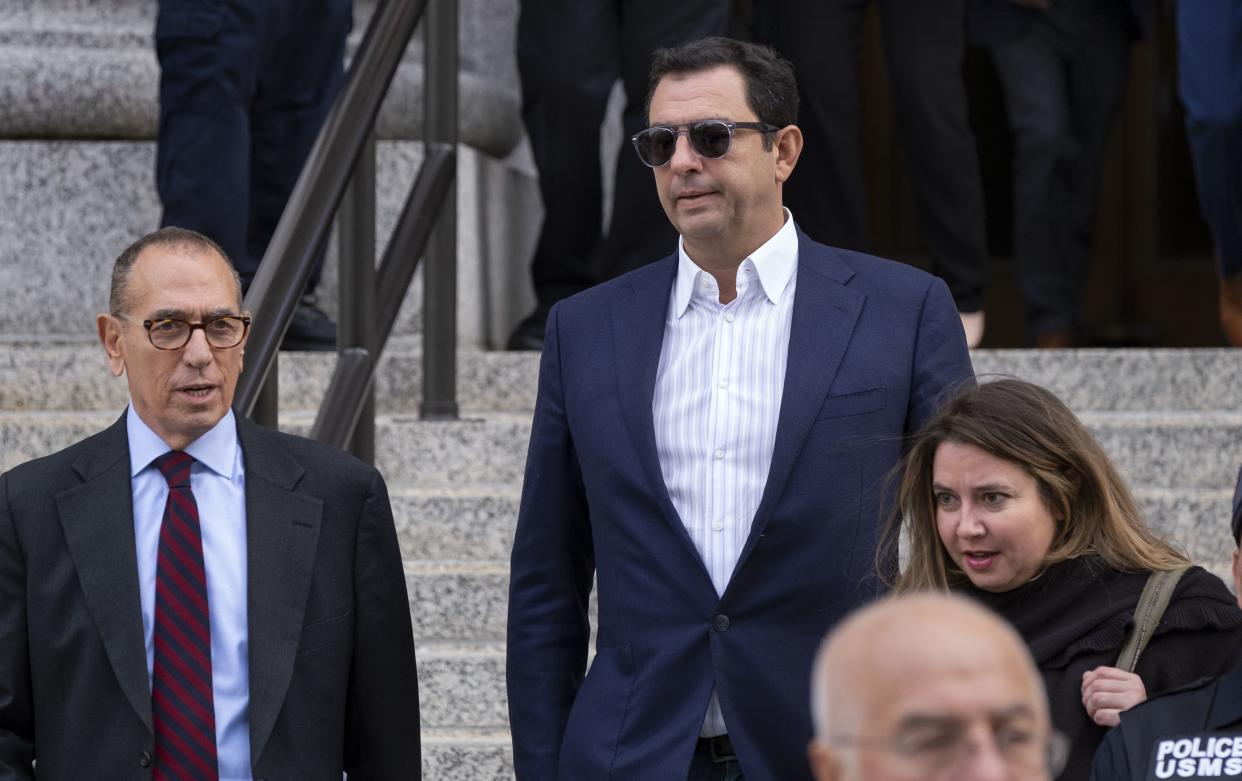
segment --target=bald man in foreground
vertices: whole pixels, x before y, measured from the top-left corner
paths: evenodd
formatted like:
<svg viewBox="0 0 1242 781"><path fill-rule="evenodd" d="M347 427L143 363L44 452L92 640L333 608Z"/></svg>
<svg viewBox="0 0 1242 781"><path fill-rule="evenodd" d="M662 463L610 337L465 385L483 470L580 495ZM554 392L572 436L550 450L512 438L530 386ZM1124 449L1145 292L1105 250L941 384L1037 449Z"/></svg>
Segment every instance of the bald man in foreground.
<svg viewBox="0 0 1242 781"><path fill-rule="evenodd" d="M812 707L816 732L808 752L817 781L935 781L1046 781L1056 775L1065 756L1064 741L1052 731L1043 685L1021 639L997 618L967 601L946 595L920 594L884 599L857 612L831 632L820 648L814 667Z"/></svg>

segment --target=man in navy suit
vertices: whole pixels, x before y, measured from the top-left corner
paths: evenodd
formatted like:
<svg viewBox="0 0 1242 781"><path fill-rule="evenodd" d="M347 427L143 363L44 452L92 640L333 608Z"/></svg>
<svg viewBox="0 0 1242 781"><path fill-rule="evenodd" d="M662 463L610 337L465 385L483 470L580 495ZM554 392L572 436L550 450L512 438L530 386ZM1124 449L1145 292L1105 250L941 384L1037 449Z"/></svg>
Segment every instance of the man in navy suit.
<svg viewBox="0 0 1242 781"><path fill-rule="evenodd" d="M816 244L800 234L782 203L782 185L792 174L802 146L793 69L767 48L714 37L656 53L651 70L647 128L633 137L635 150L653 172L661 204L682 238L674 255L558 303L550 312L512 564L508 627L508 688L517 777L525 780L627 778L810 781L804 749L813 734L806 691L818 639L842 616L877 593L876 546L883 485L900 456L903 438L931 415L943 393L973 377L957 311L944 283L914 268ZM585 677L591 630L587 606L594 579L599 584L596 655Z"/></svg>

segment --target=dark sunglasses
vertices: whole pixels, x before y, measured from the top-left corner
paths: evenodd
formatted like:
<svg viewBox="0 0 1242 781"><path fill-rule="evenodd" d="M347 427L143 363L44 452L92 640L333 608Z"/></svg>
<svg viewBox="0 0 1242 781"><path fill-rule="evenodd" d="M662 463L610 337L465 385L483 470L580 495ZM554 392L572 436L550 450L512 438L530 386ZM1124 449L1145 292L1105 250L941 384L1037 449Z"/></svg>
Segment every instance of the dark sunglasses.
<svg viewBox="0 0 1242 781"><path fill-rule="evenodd" d="M700 157L707 159L721 158L729 151L735 130L748 129L767 133L778 132L781 128L763 122L734 122L723 120L703 120L698 122L674 126L652 126L634 135L631 140L640 159L645 165L655 168L667 164L675 152L677 137L682 134L686 134L692 148Z"/></svg>

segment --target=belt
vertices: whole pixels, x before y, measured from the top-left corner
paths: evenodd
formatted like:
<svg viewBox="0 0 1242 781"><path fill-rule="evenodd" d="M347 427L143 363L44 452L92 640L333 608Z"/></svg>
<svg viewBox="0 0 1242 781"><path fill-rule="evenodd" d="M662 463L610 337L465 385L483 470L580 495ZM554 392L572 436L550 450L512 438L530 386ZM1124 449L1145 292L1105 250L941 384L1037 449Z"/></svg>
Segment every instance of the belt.
<svg viewBox="0 0 1242 781"><path fill-rule="evenodd" d="M737 756L728 734L698 739L697 750L701 752L707 752L713 763L723 763L737 760Z"/></svg>

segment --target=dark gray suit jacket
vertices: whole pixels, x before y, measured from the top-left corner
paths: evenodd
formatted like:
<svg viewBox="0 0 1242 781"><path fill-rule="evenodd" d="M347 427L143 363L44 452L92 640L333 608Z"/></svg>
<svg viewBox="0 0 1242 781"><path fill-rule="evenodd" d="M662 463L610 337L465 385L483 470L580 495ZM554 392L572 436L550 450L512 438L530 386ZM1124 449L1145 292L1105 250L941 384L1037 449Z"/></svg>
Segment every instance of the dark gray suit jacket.
<svg viewBox="0 0 1242 781"><path fill-rule="evenodd" d="M251 756L255 778L340 781L342 769L353 779L415 779L420 777L419 711L414 651L403 570L386 488L378 472L347 455L305 439L273 432L239 419L238 430L246 471ZM108 429L58 453L26 463L0 476L0 780L35 778L34 759L39 779L150 779L153 730L138 583L125 416Z"/></svg>

